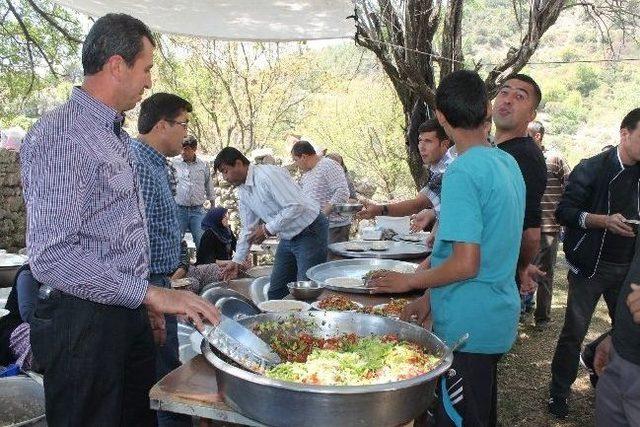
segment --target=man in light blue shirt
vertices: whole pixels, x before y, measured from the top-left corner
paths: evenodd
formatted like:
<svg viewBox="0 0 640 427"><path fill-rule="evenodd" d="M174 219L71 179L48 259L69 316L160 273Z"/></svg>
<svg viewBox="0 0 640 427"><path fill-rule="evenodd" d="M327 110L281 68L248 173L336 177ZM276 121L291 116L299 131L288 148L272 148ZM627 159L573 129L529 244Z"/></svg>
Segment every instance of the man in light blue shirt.
<svg viewBox="0 0 640 427"><path fill-rule="evenodd" d="M276 235L281 238L275 257L268 295L270 299L281 299L288 294L287 283L299 280L306 280L306 272L310 268L327 260L328 221L317 202L308 197L294 181L286 170L272 165L252 165L242 153L233 147L226 147L215 157L214 169L222 174L224 179L238 188L239 210L242 226L235 254L231 262L225 263L223 267L225 278L233 278L238 275L239 267L246 258L251 244L260 244L266 237Z"/></svg>
<svg viewBox="0 0 640 427"><path fill-rule="evenodd" d="M375 275L372 284L375 292L402 292L418 288L428 288L427 294L405 309L404 317L415 313L422 322L431 314L434 332L450 345L468 332L469 338L454 354L453 368L456 374L442 378L439 387L439 405L435 413L436 425L459 425L490 426L496 424L497 364L500 357L511 348L516 338L520 304L515 278L524 217L525 185L518 165L509 154L488 146L484 124L489 104L486 88L476 72L460 71L447 76L441 83L436 94L437 118L456 145L458 157L448 168L444 175L442 187L440 225L431 259L415 274L384 273Z"/></svg>
<svg viewBox="0 0 640 427"><path fill-rule="evenodd" d="M199 248L201 238L204 232L201 227L201 223L206 214L204 203L208 200L212 208L214 206L215 198L215 192L208 163L196 156L198 141L194 136L189 135L182 141L182 156L173 160L173 165L175 169L176 189L175 199L178 206L178 213L182 238L188 229L192 235L195 246Z"/></svg>

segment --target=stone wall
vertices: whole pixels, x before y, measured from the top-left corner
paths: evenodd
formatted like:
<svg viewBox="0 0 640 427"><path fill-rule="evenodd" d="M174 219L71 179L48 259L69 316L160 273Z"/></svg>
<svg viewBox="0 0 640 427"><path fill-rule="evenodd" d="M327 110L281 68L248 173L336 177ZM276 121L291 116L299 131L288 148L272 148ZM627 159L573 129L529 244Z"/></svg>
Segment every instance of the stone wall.
<svg viewBox="0 0 640 427"><path fill-rule="evenodd" d="M26 217L24 201L22 195L20 173L20 166L18 153L0 148L0 248L5 249L10 252L16 252L25 246Z"/></svg>

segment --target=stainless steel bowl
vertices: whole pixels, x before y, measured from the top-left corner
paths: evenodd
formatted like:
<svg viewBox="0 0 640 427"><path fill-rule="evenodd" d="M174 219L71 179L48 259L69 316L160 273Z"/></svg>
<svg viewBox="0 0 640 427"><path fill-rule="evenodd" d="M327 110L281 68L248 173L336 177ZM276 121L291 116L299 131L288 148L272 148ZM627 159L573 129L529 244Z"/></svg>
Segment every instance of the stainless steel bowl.
<svg viewBox="0 0 640 427"><path fill-rule="evenodd" d="M264 276L253 281L250 286L250 295L251 299L256 305L264 301L268 300L268 292L270 285L270 276Z"/></svg>
<svg viewBox="0 0 640 427"><path fill-rule="evenodd" d="M318 336L328 337L352 332L360 336L395 334L401 339L418 343L434 354L441 356L441 360L435 369L423 375L397 382L362 386L319 386L275 380L245 370L235 365L219 353L215 353L207 343L202 344L203 355L216 369L218 387L229 405L246 416L268 425L277 426L326 426L330 425L367 426L397 426L408 422L426 410L433 400L437 379L450 368L453 358L451 350L437 337L419 326L388 318L357 313L318 311L292 314L274 313L263 314L239 320L244 326L251 327L261 322L285 320L292 316L304 320L308 327L304 329Z"/></svg>
<svg viewBox="0 0 640 427"><path fill-rule="evenodd" d="M333 211L337 213L344 214L354 214L362 210L363 206L362 204L358 203L338 203L333 206Z"/></svg>
<svg viewBox="0 0 640 427"><path fill-rule="evenodd" d="M287 284L290 293L295 299L304 300L310 300L315 299L319 297L323 290L323 285L317 283L312 281L297 281L295 282L291 282Z"/></svg>

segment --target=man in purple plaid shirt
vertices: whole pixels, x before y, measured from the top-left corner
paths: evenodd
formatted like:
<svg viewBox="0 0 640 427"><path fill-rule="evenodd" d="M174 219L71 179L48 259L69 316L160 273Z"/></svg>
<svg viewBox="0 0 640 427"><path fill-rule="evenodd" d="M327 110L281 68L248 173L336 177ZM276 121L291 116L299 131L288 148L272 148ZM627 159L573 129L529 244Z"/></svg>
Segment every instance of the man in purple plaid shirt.
<svg viewBox="0 0 640 427"><path fill-rule="evenodd" d="M81 87L75 87L68 102L43 116L31 129L21 148L22 174L28 221L27 243L33 275L42 285L31 325L31 341L35 364L44 375L47 423L53 425L153 425L156 419L150 410L148 393L154 381L154 339L164 334L164 313L188 315L201 329L202 317L215 324L220 315L213 306L198 296L149 284L149 240L138 174L130 150L131 139L122 129L124 112L134 107L151 83L150 71L153 64L154 38L144 23L125 14L108 14L96 21L83 43L82 60L85 78Z"/></svg>

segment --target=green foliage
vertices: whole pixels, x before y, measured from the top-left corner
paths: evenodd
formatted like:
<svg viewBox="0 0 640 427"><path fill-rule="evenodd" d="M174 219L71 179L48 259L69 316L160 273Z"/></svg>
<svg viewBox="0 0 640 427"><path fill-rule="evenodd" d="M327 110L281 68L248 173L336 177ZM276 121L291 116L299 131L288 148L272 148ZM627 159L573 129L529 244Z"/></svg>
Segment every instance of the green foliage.
<svg viewBox="0 0 640 427"><path fill-rule="evenodd" d="M282 157L288 158L286 134L301 134L318 144L343 155L348 168L362 179L368 180L378 188L377 198L405 197L416 192L406 162L402 109L392 87L371 52L354 45L352 41L328 43L322 48L313 43L251 43L215 42L175 36L162 36L162 49L157 51L153 91L172 91L191 101L195 108L190 129L200 140L204 149L214 153L224 146L233 145L247 152L259 147L271 147ZM597 153L603 145L617 142L617 126L626 112L640 105L640 74L637 63L533 64L522 70L538 80L544 94L539 116L547 128L545 144L561 151L573 166L581 158ZM0 126L19 125L26 128L43 113L66 99L73 83L80 81L79 49L49 25L23 0L11 0L33 37L53 60L52 66L63 78L54 78L39 51L34 58L36 65L32 74L24 36L3 2L0 11L5 16L0 31ZM521 0L471 0L464 2L463 49L467 65L482 63L481 74L486 74L491 64L502 59L509 48L519 46L523 32L519 21L526 26L528 2ZM532 58L532 63L604 58L611 55L592 23L578 7L563 12L558 21L545 35ZM37 5L52 16L74 37L82 38L80 24L85 19L74 12L69 12L49 0L38 0ZM638 45L624 40L618 30L612 33L617 56L640 57ZM128 128L135 134L136 111L128 113Z"/></svg>
<svg viewBox="0 0 640 427"><path fill-rule="evenodd" d="M188 38L173 38L165 41L165 59L159 59L159 76L156 80L156 88L175 92L187 98L194 104L193 131L210 151L216 151L227 145L233 145L245 151L266 146L280 146L287 132L291 132L304 117L304 105L312 94L317 93L333 81L341 79L341 72L329 73L330 64L320 63L305 45L290 45L285 46L273 44L200 41Z"/></svg>
<svg viewBox="0 0 640 427"><path fill-rule="evenodd" d="M401 107L389 81L382 74L368 79L359 78L348 82L343 82L320 95L314 96L308 107L308 118L300 126L301 133L332 152L336 152L342 155L348 167L360 177L375 185L379 192L378 197L386 200L393 197L406 196L415 192L406 162L406 156Z"/></svg>
<svg viewBox="0 0 640 427"><path fill-rule="evenodd" d="M39 91L56 85L59 81L54 75L64 77L71 74L74 64L78 62L79 44L63 36L60 31L51 26L26 0L11 0L0 3L0 14L3 18L0 24L0 100L0 121L5 124L22 115L39 95ZM78 14L69 11L49 0L39 0L36 4L40 10L59 25L70 38L82 38Z"/></svg>
<svg viewBox="0 0 640 427"><path fill-rule="evenodd" d="M599 74L595 67L588 65L581 64L577 66L576 73L576 88L580 93L583 97L587 97L595 90L599 87Z"/></svg>

